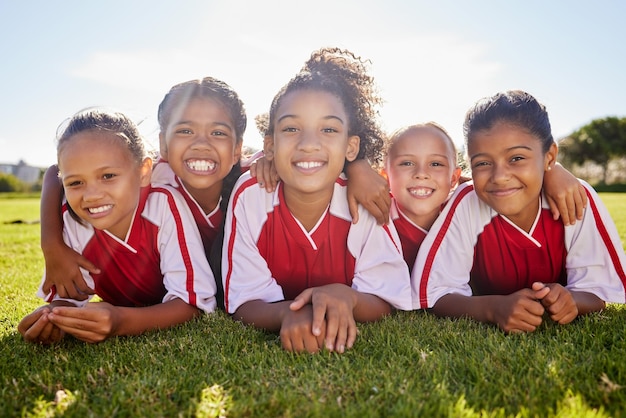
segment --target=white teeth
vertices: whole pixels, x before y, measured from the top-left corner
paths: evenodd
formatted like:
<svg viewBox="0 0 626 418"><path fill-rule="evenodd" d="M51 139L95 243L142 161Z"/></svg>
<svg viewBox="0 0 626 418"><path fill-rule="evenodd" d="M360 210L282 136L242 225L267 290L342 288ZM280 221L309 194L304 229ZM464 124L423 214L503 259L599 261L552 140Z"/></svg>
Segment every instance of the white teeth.
<svg viewBox="0 0 626 418"><path fill-rule="evenodd" d="M186 163L189 168L196 171L210 171L214 169L215 169L216 164L214 161L200 160L188 160Z"/></svg>
<svg viewBox="0 0 626 418"><path fill-rule="evenodd" d="M88 208L88 210L91 214L95 214L104 212L109 210L114 206L109 204L110 205L106 205L98 207Z"/></svg>
<svg viewBox="0 0 626 418"><path fill-rule="evenodd" d="M412 195L422 197L430 195L434 192L434 190L429 188L411 188L413 189L409 189L409 191Z"/></svg>
<svg viewBox="0 0 626 418"><path fill-rule="evenodd" d="M300 162L296 163L296 166L304 169L308 169L320 167L324 164L322 162L306 161L304 162Z"/></svg>

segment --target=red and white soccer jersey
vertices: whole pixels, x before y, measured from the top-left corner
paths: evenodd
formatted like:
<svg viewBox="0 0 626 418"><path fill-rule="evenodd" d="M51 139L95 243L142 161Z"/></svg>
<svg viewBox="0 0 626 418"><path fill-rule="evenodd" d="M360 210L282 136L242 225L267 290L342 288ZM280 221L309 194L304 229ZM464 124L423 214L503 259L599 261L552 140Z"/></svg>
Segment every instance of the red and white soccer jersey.
<svg viewBox="0 0 626 418"><path fill-rule="evenodd" d="M234 313L243 303L253 300L272 302L292 299L305 289L333 283L343 283L360 292L376 295L396 308L406 310L411 308L409 273L401 254L399 239L393 225L379 226L371 215L360 207L359 212L359 221L356 225L352 224L346 196L345 177L341 177L336 181L333 195L329 207L316 226L309 232L293 217L284 200L282 182L271 195L258 186L256 179L245 173L240 178L232 194L225 224L222 264L225 298L225 307L228 313Z"/></svg>
<svg viewBox="0 0 626 418"><path fill-rule="evenodd" d="M412 271L418 251L428 231L417 225L404 214L398 206L394 198L392 197L390 212L390 217L397 231L401 242L403 255L410 272Z"/></svg>
<svg viewBox="0 0 626 418"><path fill-rule="evenodd" d="M595 191L586 183L581 181L586 190L589 201L582 220L571 226L564 227L560 220L553 220L546 200L543 196L536 219L529 234L522 230L478 198L471 183L461 185L447 204L422 244L412 274L413 305L415 309L431 307L443 296L452 292L468 296L475 294L509 294L523 288L529 288L534 281L560 283L570 290L589 292L608 302L625 303L626 270L626 258L617 230L606 208Z"/></svg>
<svg viewBox="0 0 626 418"><path fill-rule="evenodd" d="M177 191L166 186L142 188L139 204L134 215L131 226L125 240L121 240L107 231L94 229L90 224L83 225L72 218L66 204L63 208L64 240L69 246L86 257L102 270L101 274L91 274L81 269L86 282L102 300L117 306L139 307L152 305L178 298L207 312L213 311L216 306L215 296L216 284L204 252L200 236L187 206ZM53 293L44 298L48 301L59 298ZM71 301L78 306L83 306L87 301ZM40 286L38 294L44 296Z"/></svg>
<svg viewBox="0 0 626 418"><path fill-rule="evenodd" d="M175 187L185 200L191 212L199 230L205 250L205 254L209 254L211 247L217 236L223 219L223 212L219 209L220 203L208 214L205 214L203 210L199 204L187 190L180 180L175 174L168 163L164 160L160 160L154 165L151 180L152 184L156 186L161 185L167 185Z"/></svg>

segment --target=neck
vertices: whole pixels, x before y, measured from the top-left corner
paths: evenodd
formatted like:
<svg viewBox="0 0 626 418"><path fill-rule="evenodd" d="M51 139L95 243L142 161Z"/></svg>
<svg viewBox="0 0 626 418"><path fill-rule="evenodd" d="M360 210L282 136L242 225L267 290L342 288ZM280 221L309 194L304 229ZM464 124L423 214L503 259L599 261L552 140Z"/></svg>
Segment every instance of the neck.
<svg viewBox="0 0 626 418"><path fill-rule="evenodd" d="M306 230L310 232L317 223L328 207L331 200L334 188L334 183L329 189L314 193L305 193L289 188L289 186L283 184L283 191L286 205L294 217L303 225Z"/></svg>
<svg viewBox="0 0 626 418"><path fill-rule="evenodd" d="M530 233L532 227L536 220L539 215L539 212L541 208L541 195L535 202L534 204L529 204L526 208L515 215L510 216L502 215L504 216L521 229L525 231L526 233Z"/></svg>
<svg viewBox="0 0 626 418"><path fill-rule="evenodd" d="M190 194L196 201L200 206L205 214L209 214L215 209L219 202L221 196L223 181L219 181L208 188L197 189L189 186L183 183L185 187Z"/></svg>
<svg viewBox="0 0 626 418"><path fill-rule="evenodd" d="M414 224L427 231L429 231L435 221L440 214L440 210L434 211L428 214L419 215L415 214L410 214L400 209L404 215L414 223Z"/></svg>

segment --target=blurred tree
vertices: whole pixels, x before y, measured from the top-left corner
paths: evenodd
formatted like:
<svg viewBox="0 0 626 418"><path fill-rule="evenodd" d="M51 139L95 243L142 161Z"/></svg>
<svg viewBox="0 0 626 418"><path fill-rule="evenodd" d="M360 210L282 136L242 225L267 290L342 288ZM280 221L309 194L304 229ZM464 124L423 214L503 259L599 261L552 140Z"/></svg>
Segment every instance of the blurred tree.
<svg viewBox="0 0 626 418"><path fill-rule="evenodd" d="M599 119L595 119L559 142L560 158L565 166L575 165L573 164L582 165L590 160L602 167L602 182L606 184L609 163L612 159L626 156L626 118L610 117Z"/></svg>
<svg viewBox="0 0 626 418"><path fill-rule="evenodd" d="M14 192L23 190L23 184L18 178L13 175L4 173L0 173L0 192Z"/></svg>

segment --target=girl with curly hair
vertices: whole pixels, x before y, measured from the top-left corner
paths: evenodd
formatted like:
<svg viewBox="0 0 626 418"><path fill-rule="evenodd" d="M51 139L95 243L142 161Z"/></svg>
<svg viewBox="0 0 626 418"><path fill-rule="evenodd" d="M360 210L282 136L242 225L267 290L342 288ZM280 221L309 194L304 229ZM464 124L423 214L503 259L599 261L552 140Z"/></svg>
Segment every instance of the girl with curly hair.
<svg viewBox="0 0 626 418"><path fill-rule="evenodd" d="M375 321L397 309L409 309L411 305L409 275L401 253L399 239L393 225L380 226L371 214L360 208L359 223L353 224L348 206L344 168L347 162L365 158L379 160L384 142L377 120L376 106L380 103L372 78L367 73L365 63L351 52L335 48L315 51L302 69L273 99L266 125L261 128L265 135L264 155L274 163L280 180L275 191L269 195L257 186L257 179L244 173L235 186L226 216L222 264L226 310L238 320L279 334L285 350L315 352L323 348L340 353L353 346L357 333L356 322Z"/></svg>

